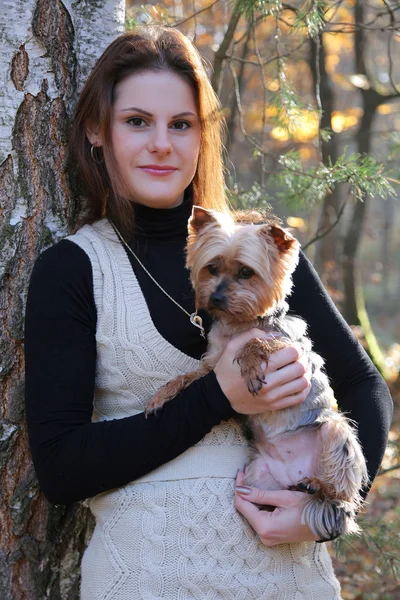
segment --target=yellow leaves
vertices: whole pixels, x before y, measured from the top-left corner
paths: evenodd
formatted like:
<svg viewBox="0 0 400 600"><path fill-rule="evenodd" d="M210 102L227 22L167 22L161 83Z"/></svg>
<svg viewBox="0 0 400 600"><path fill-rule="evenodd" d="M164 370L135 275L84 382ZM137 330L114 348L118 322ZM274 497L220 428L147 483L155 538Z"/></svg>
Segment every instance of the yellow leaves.
<svg viewBox="0 0 400 600"><path fill-rule="evenodd" d="M377 112L382 115L387 115L397 111L397 107L395 105L391 104L383 104L379 106L378 105Z"/></svg>
<svg viewBox="0 0 400 600"><path fill-rule="evenodd" d="M338 55L347 52L353 52L354 46L353 36L343 33L324 33L324 45L327 54L336 54Z"/></svg>
<svg viewBox="0 0 400 600"><path fill-rule="evenodd" d="M299 151L300 157L301 159L303 164L308 162L314 155L314 152L310 147L306 146L300 146Z"/></svg>
<svg viewBox="0 0 400 600"><path fill-rule="evenodd" d="M316 111L301 109L297 111L295 116L285 117L284 113L280 115L283 126L278 126L272 129L270 136L279 141L286 141L290 138L298 142L307 142L315 139L318 135L318 115Z"/></svg>
<svg viewBox="0 0 400 600"><path fill-rule="evenodd" d="M332 115L331 125L332 129L335 133L340 133L356 125L359 121L363 113L362 108L354 107L342 112L336 111L333 112Z"/></svg>
<svg viewBox="0 0 400 600"><path fill-rule="evenodd" d="M271 132L270 134L272 138L278 141L284 142L289 140L289 134L287 130L281 127L275 127Z"/></svg>
<svg viewBox="0 0 400 600"><path fill-rule="evenodd" d="M339 56L332 54L326 56L325 64L326 70L329 74L332 74L335 70L336 67L340 61Z"/></svg>
<svg viewBox="0 0 400 600"><path fill-rule="evenodd" d="M297 142L309 142L318 137L318 112L310 110L299 110L294 117L288 118L281 114L280 119L283 123L279 126L274 127L270 134L273 139L281 142L285 142L291 139ZM358 124L363 112L361 108L357 107L353 107L343 111L333 111L332 116L331 124L332 130L336 133L340 133ZM268 119L277 115L277 110L274 106L266 108L266 115ZM382 105L388 108L389 105Z"/></svg>
<svg viewBox="0 0 400 600"><path fill-rule="evenodd" d="M303 218L298 217L288 216L286 220L288 226L294 229L298 229L299 231L306 232L307 230L307 225Z"/></svg>
<svg viewBox="0 0 400 600"><path fill-rule="evenodd" d="M276 80L272 80L267 86L269 90L273 92L277 92L279 89L279 82Z"/></svg>

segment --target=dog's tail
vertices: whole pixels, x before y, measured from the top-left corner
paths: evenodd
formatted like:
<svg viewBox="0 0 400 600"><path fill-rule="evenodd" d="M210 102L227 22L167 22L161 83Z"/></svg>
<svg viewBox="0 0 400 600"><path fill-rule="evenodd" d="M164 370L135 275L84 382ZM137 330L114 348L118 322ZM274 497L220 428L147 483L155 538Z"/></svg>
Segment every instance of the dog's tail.
<svg viewBox="0 0 400 600"><path fill-rule="evenodd" d="M362 501L360 489L368 483L368 475L365 460L355 430L348 419L340 413L334 413L320 428L320 453L316 477L319 481L323 482L325 493L322 497L317 495L308 502L303 512L302 519L320 539L332 539L344 533L356 533L360 530L355 518L358 509Z"/></svg>

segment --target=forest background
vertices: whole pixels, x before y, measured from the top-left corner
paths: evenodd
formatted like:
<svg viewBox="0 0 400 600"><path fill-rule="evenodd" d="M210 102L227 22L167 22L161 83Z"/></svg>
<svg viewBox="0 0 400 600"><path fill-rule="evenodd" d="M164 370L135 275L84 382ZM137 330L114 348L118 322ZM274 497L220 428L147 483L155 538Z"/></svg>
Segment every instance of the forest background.
<svg viewBox="0 0 400 600"><path fill-rule="evenodd" d="M0 0L0 64L2 112L0 119L0 371L1 400L0 445L0 591L1 599L77 599L80 576L77 568L91 524L85 507L51 507L40 493L30 460L23 415L23 313L29 275L38 253L64 235L74 222L77 200L66 170L68 125L81 83L104 47L124 28L151 22L176 26L191 38L208 62L211 82L218 93L226 123L226 183L232 207L271 210L296 233L332 297L390 385L395 403L395 415L385 460L362 517L364 532L360 538L344 538L330 545L345 600L400 600L400 510L398 500L400 485L400 316L397 312L400 289L400 210L398 201L400 169L400 2L392 0L297 0L287 3L276 0L170 0L145 4L126 0Z"/></svg>

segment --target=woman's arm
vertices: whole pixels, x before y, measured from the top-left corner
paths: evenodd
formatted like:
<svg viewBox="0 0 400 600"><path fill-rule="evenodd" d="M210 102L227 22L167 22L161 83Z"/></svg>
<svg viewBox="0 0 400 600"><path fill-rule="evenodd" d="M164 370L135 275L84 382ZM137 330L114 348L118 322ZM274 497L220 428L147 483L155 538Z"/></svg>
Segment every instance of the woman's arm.
<svg viewBox="0 0 400 600"><path fill-rule="evenodd" d="M324 288L317 274L305 256L301 255L300 262L294 274L294 291L289 299L290 311L304 318L308 325L308 334L314 344L314 350L324 358L327 373L340 409L358 424L358 434L366 458L370 480L374 479L381 463L386 446L393 409L393 403L386 384L336 308Z"/></svg>
<svg viewBox="0 0 400 600"><path fill-rule="evenodd" d="M54 503L67 504L125 484L143 475L177 456L198 441L217 424L235 414L221 390L213 373L198 381L165 406L158 416L146 420L142 414L122 419L92 423L96 354L96 312L93 296L91 264L87 256L78 246L69 241L63 241L41 255L36 264L32 275L27 302L25 333L26 379L26 409L29 435L34 466L41 486L48 499Z"/></svg>

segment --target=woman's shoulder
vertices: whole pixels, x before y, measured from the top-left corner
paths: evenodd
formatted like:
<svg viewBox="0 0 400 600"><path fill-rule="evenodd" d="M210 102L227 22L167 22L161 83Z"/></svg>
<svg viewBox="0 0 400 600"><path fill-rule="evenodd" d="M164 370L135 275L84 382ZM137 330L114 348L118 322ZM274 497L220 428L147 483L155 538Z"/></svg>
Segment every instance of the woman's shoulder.
<svg viewBox="0 0 400 600"><path fill-rule="evenodd" d="M88 248L95 238L105 234L109 229L109 223L105 218L92 224L86 224L76 230L76 231L45 250L40 254L35 264L35 270L40 269L52 270L75 273L78 274L83 270L91 269L91 263L88 251Z"/></svg>
<svg viewBox="0 0 400 600"><path fill-rule="evenodd" d="M35 263L31 279L37 282L45 280L50 281L55 285L58 281L66 283L67 282L92 281L92 270L91 263L88 256L84 250L70 239L66 238L58 242L41 253Z"/></svg>
<svg viewBox="0 0 400 600"><path fill-rule="evenodd" d="M93 280L91 264L87 255L80 247L68 240L64 239L43 251L36 261L30 280L27 300L26 313L27 324L31 328L33 320L62 323L66 316L74 321L88 324L90 328L95 329L96 315L93 292Z"/></svg>

